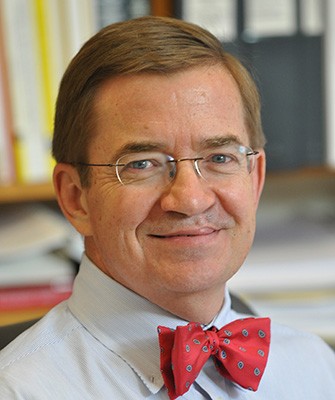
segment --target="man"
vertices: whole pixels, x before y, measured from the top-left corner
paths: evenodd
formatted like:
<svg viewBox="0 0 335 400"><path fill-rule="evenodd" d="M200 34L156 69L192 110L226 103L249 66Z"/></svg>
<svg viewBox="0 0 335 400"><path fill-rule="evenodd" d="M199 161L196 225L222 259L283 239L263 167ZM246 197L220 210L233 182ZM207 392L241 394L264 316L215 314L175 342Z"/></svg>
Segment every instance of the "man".
<svg viewBox="0 0 335 400"><path fill-rule="evenodd" d="M321 340L311 335L272 323L270 332L268 319L248 319L232 322L247 317L231 310L226 283L240 268L251 246L255 229L255 214L263 186L265 171L264 137L261 126L259 98L254 82L239 62L223 50L218 40L206 31L194 25L172 19L147 17L108 26L85 44L68 68L61 84L57 104L53 150L57 163L54 174L54 182L60 207L66 217L84 238L85 252L70 300L56 307L36 325L5 349L0 359L0 397L6 399L190 399L286 399L293 400L331 399L335 392L335 355ZM242 357L242 353L251 354L256 363ZM257 344L249 344L249 336L257 336ZM194 336L183 341L186 330ZM200 343L201 351L193 357L193 352ZM235 360L232 367L226 361L230 356ZM180 371L179 360L185 366Z"/></svg>

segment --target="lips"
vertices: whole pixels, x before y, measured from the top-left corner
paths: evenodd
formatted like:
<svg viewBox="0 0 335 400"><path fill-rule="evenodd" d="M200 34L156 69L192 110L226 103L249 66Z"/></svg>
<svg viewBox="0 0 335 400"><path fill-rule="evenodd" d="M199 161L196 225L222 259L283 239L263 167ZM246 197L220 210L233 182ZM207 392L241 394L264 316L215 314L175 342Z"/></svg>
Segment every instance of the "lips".
<svg viewBox="0 0 335 400"><path fill-rule="evenodd" d="M202 229L197 228L199 229L189 230L184 230L173 232L166 233L162 234L152 234L151 236L155 237L156 238L160 238L165 239L183 237L193 237L206 236L214 233L218 231L218 229L208 228L200 228Z"/></svg>

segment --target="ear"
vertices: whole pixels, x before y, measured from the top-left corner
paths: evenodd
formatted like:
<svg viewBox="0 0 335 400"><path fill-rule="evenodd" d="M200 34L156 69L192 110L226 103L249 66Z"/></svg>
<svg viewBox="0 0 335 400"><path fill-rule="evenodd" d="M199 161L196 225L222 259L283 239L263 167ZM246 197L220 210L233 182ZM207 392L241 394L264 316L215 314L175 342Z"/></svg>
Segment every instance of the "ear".
<svg viewBox="0 0 335 400"><path fill-rule="evenodd" d="M266 157L264 149L260 149L262 150L259 150L259 154L255 162L255 166L253 172L252 170L253 190L253 195L254 203L255 207L257 207L263 190L265 180L266 170Z"/></svg>
<svg viewBox="0 0 335 400"><path fill-rule="evenodd" d="M69 164L59 163L54 167L53 181L58 203L64 215L77 231L84 236L91 236L91 228L86 198L87 191L82 188L78 172L75 167Z"/></svg>

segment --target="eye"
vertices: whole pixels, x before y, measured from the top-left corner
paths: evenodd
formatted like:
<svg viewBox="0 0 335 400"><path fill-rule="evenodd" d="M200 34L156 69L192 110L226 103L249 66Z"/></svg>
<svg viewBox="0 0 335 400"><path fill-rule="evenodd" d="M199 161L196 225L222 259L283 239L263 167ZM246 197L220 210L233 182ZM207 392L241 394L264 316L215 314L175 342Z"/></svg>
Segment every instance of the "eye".
<svg viewBox="0 0 335 400"><path fill-rule="evenodd" d="M163 154L157 153L147 153L145 154L133 154L126 156L119 160L120 162L117 168L117 173L120 180L125 184L133 183L139 181L143 181L161 175L166 167L166 158Z"/></svg>
<svg viewBox="0 0 335 400"><path fill-rule="evenodd" d="M154 175L160 172L160 170L164 167L163 160L160 160L160 156L150 155L149 154L150 158L133 158L121 160L125 162L121 164L118 170L121 175L129 177L141 176L141 179Z"/></svg>
<svg viewBox="0 0 335 400"><path fill-rule="evenodd" d="M125 169L136 169L140 170L147 169L154 166L155 165L158 163L153 160L136 160L134 161L130 162L125 165Z"/></svg>
<svg viewBox="0 0 335 400"><path fill-rule="evenodd" d="M239 161L236 155L233 152L225 151L223 152L213 153L204 158L200 168L203 168L203 172L205 171L209 173L230 174L234 173L238 170L239 166Z"/></svg>
<svg viewBox="0 0 335 400"><path fill-rule="evenodd" d="M219 153L217 154L211 155L208 157L208 161L213 163L220 164L225 164L225 163L233 161L233 157L227 154L223 154Z"/></svg>

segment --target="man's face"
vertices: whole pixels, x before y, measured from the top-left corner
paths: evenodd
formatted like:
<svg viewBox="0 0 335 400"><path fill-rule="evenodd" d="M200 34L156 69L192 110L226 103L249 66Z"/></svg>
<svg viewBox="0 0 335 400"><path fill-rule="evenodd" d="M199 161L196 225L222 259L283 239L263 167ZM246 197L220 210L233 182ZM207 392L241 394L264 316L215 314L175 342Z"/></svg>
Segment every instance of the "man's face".
<svg viewBox="0 0 335 400"><path fill-rule="evenodd" d="M222 177L220 184L214 185L200 177L195 171L193 161L178 162L176 177L167 186L159 187L154 185L138 184L122 185L118 180L113 167L91 167L91 186L83 192L88 215L85 244L88 257L93 261L107 274L125 286L155 302L159 296L183 296L201 292L211 294L223 290L225 283L241 266L251 246L255 228L255 213L263 181L263 172L264 156L262 152L255 169L250 175L246 170L238 175ZM250 145L244 121L244 114L240 95L236 85L230 74L220 66L196 68L170 75L140 75L120 77L105 83L98 93L95 105L96 121L94 138L90 146L88 163L111 163L116 161L121 149L130 144L153 144L157 149L178 159L185 157L195 157L204 151L204 143L212 138L233 136L240 144Z"/></svg>

